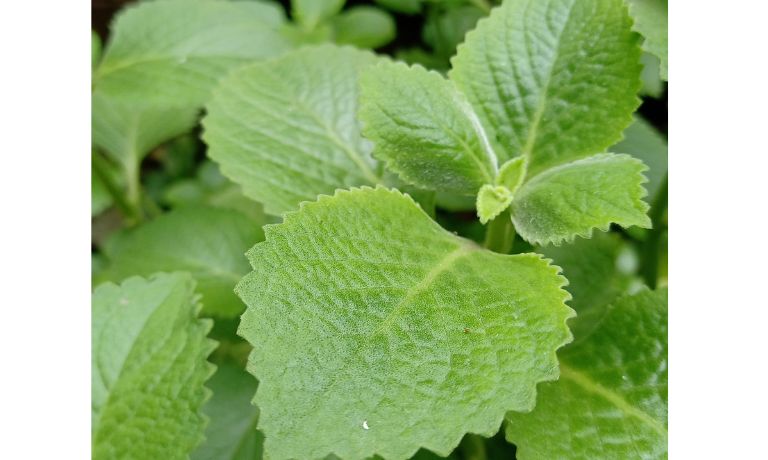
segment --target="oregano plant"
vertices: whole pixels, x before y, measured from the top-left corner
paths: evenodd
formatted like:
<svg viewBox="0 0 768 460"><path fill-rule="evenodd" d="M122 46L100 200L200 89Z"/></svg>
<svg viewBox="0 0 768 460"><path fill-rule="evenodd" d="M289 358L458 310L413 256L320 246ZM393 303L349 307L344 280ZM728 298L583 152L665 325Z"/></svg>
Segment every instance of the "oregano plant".
<svg viewBox="0 0 768 460"><path fill-rule="evenodd" d="M662 132L638 109L666 80L666 2L624 0L382 1L345 8L344 0L293 1L285 5L264 1L171 0L130 6L117 15L102 53L100 38L94 34L93 131L94 292L93 297L93 458L296 459L522 458L665 458L667 454L666 145ZM403 29L422 20L422 43L414 44Z"/></svg>

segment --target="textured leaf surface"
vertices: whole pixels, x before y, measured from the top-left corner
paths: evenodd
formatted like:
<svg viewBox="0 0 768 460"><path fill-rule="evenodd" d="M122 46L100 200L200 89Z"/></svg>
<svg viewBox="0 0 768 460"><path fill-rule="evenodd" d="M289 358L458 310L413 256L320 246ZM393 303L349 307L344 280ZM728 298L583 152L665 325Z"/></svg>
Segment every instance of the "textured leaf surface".
<svg viewBox="0 0 768 460"><path fill-rule="evenodd" d="M611 222L626 227L634 225L649 228L651 223L647 215L648 206L642 199L645 195L643 171L647 169L642 162L628 155L600 154L552 168L528 181L516 192L512 207L512 217L516 230L526 241L537 244L557 244L572 239L577 235L589 238L594 228L607 231Z"/></svg>
<svg viewBox="0 0 768 460"><path fill-rule="evenodd" d="M394 39L396 32L396 26L393 18L383 10L368 6L357 6L347 10L333 20L334 36L334 41L339 44L348 44L363 48L377 48L387 44Z"/></svg>
<svg viewBox="0 0 768 460"><path fill-rule="evenodd" d="M472 109L450 82L434 71L428 71L420 66L410 67L404 64L385 61L364 71L361 77L360 119L363 124L363 135L374 142L374 156L386 161L388 168L396 172L407 182L429 189L475 195L483 184L493 183L497 168L496 157Z"/></svg>
<svg viewBox="0 0 768 460"><path fill-rule="evenodd" d="M200 410L209 393L202 385L212 372L212 365L205 361L215 344L205 336L212 326L210 320L197 320L196 315L200 307L194 297L194 281L186 274L158 274L148 280L136 277L129 279L119 286L108 282L95 289L92 300L92 451L94 459L181 459L186 457L202 439L205 421Z"/></svg>
<svg viewBox="0 0 768 460"><path fill-rule="evenodd" d="M498 152L500 162L521 154L530 156L529 171L534 174L550 167L600 152L619 140L623 130L631 121L631 115L640 103L636 95L641 85L639 76L641 71L639 36L631 31L631 21L622 0L508 0L493 10L488 19L481 20L475 30L469 33L452 61L451 77L469 98L487 129L506 150Z"/></svg>
<svg viewBox="0 0 768 460"><path fill-rule="evenodd" d="M257 387L257 381L248 373L231 363L218 364L216 372L207 384L213 393L212 398L204 405L203 411L210 419L205 431L206 440L191 456L192 460L257 460L262 458L263 435L255 429L259 411L251 402Z"/></svg>
<svg viewBox="0 0 768 460"><path fill-rule="evenodd" d="M507 209L512 201L513 196L510 190L503 186L498 186L484 185L479 191L477 199L477 212L481 223L484 224L498 216L502 212Z"/></svg>
<svg viewBox="0 0 768 460"><path fill-rule="evenodd" d="M643 46L645 50L657 56L660 60L660 67L659 72L662 79L668 80L668 13L667 15L668 4L668 0L628 0L630 13L634 21L634 29L638 31L645 39Z"/></svg>
<svg viewBox="0 0 768 460"><path fill-rule="evenodd" d="M408 197L395 190L365 188L346 191L303 205L300 211L286 215L282 224L266 228L267 239L247 253L254 269L236 288L248 306L238 332L254 346L248 366L260 382L255 401L261 411L259 426L265 434L265 454L271 458L320 458L332 452L342 458L364 458L377 454L388 459L405 459L422 446L446 456L467 431L492 436L507 410L530 410L534 404L536 382L557 377L556 349L571 339L564 322L573 312L563 304L570 297L561 288L566 281L538 254L502 255L487 251L439 227Z"/></svg>
<svg viewBox="0 0 768 460"><path fill-rule="evenodd" d="M236 211L205 207L185 207L170 212L116 239L107 249L107 255L111 262L107 275L111 280L119 280L132 275L146 276L157 271L187 271L193 274L198 284L198 290L202 295L205 314L229 317L239 314L243 309L243 304L234 294L233 289L238 280L248 271L248 264L244 254L248 248L263 238L262 230L249 219Z"/></svg>
<svg viewBox="0 0 768 460"><path fill-rule="evenodd" d="M209 115L202 120L205 128L204 139L209 147L208 155L221 165L224 174L242 186L246 195L263 203L267 212L278 214L294 209L300 201L314 200L318 194L331 193L338 188L375 184L381 181L376 163L371 156L371 143L361 137L357 120L358 72L377 61L373 54L346 47L326 45L301 49L269 62L259 63L236 71L219 88L207 109Z"/></svg>
<svg viewBox="0 0 768 460"><path fill-rule="evenodd" d="M633 458L660 459L667 456L667 294L666 289L658 291L642 291L634 296L621 298L605 310L599 326L588 336L559 352L561 375L559 381L540 384L536 408L529 414L507 414L507 439L518 446L517 455L518 459L616 459Z"/></svg>
<svg viewBox="0 0 768 460"><path fill-rule="evenodd" d="M139 100L163 107L201 107L218 79L233 69L249 61L277 55L289 49L289 42L277 30L284 20L280 8L270 3L249 1L169 0L154 2L144 2L126 9L118 15L112 28L112 36L94 76L95 87L114 97L119 97L128 102Z"/></svg>
<svg viewBox="0 0 768 460"><path fill-rule="evenodd" d="M668 151L666 141L660 132L642 118L636 117L634 121L624 132L624 139L609 150L615 152L626 153L642 160L649 168L645 174L649 180L645 185L648 192L649 202L653 201L660 189L668 168Z"/></svg>

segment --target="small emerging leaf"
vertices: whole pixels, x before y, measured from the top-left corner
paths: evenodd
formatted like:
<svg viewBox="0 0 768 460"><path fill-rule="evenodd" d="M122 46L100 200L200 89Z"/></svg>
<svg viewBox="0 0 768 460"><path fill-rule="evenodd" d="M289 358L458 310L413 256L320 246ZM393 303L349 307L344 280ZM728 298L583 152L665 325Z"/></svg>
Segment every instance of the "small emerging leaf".
<svg viewBox="0 0 768 460"><path fill-rule="evenodd" d="M411 67L404 64L386 61L368 69L361 75L360 116L363 127L363 134L374 142L374 155L387 162L388 168L398 173L403 180L428 189L475 195L483 184L492 183L496 172L496 157L472 109L450 82L434 71L428 71L419 65Z"/></svg>
<svg viewBox="0 0 768 460"><path fill-rule="evenodd" d="M508 161L500 168L495 181L496 185L504 186L513 194L522 184L526 176L527 170L527 162L525 157L517 157Z"/></svg>
<svg viewBox="0 0 768 460"><path fill-rule="evenodd" d="M513 197L512 192L507 188L503 186L494 186L486 184L482 186L478 194L476 207L479 218L482 224L485 224L496 217L506 209L511 204Z"/></svg>
<svg viewBox="0 0 768 460"><path fill-rule="evenodd" d="M652 223L647 215L648 206L642 199L646 194L643 184L646 180L642 173L648 168L640 161L630 156L609 153L597 155L552 168L526 182L516 193L512 205L512 218L517 232L528 242L543 245L573 240L576 235L589 238L594 228L607 231L611 222L625 227L635 225L649 229Z"/></svg>
<svg viewBox="0 0 768 460"><path fill-rule="evenodd" d="M92 301L92 455L95 460L120 459L167 459L186 458L203 439L204 419L200 409L210 393L202 385L213 372L212 365L205 360L216 344L205 337L212 326L211 320L196 319L200 307L194 296L194 282L188 274L157 274L148 280L136 277L128 279L120 286L110 283L103 284L94 291Z"/></svg>
<svg viewBox="0 0 768 460"><path fill-rule="evenodd" d="M655 291L642 291L636 295L622 298L605 308L596 329L559 353L561 368L560 381L540 384L536 408L529 414L508 413L507 418L506 438L517 445L517 459L534 459L582 458L587 459L667 458L667 424L667 290Z"/></svg>
<svg viewBox="0 0 768 460"><path fill-rule="evenodd" d="M377 455L392 460L407 459L423 446L442 456L448 455L467 431L489 436L496 432L506 411L533 409L537 382L557 378L556 349L571 340L565 321L573 313L564 303L570 296L561 289L565 282L553 266L536 254L503 255L485 250L439 227L408 197L395 190L365 188L339 192L333 197L324 196L285 216L282 224L266 227L267 239L247 253L254 269L235 289L248 306L238 332L254 346L247 368L260 380L254 403L261 409L259 425L265 436L265 457L274 459L321 458L332 453L341 458L360 459Z"/></svg>

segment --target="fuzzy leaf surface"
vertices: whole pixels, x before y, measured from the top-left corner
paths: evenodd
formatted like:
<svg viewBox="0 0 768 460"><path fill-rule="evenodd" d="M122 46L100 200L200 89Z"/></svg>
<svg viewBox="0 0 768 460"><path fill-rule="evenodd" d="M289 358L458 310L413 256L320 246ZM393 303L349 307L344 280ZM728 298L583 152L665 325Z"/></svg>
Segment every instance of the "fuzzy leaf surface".
<svg viewBox="0 0 768 460"><path fill-rule="evenodd" d="M651 222L647 215L648 205L642 199L646 194L643 184L646 179L642 174L647 168L641 161L628 155L608 154L596 155L552 168L528 181L516 192L512 207L512 218L517 232L528 242L543 245L573 240L576 235L589 238L594 228L607 231L611 222L626 227L635 225L649 229Z"/></svg>
<svg viewBox="0 0 768 460"><path fill-rule="evenodd" d="M116 239L107 248L107 255L111 263L105 276L116 281L132 275L146 276L157 271L186 271L192 273L198 284L198 291L202 296L205 314L226 317L232 317L242 312L243 304L232 291L239 279L248 272L248 264L244 254L254 243L263 239L262 229L249 218L234 210L198 206L180 208L163 215Z"/></svg>
<svg viewBox="0 0 768 460"><path fill-rule="evenodd" d="M642 160L649 168L645 174L649 180L645 185L648 192L649 201L653 202L660 189L665 176L668 170L668 150L666 140L662 134L645 120L636 116L634 121L624 132L624 139L609 150L615 152L626 153Z"/></svg>
<svg viewBox="0 0 768 460"><path fill-rule="evenodd" d="M212 326L211 320L196 319L200 307L194 295L195 283L188 274L158 274L148 279L133 277L118 285L106 282L95 289L92 299L92 451L94 460L143 458L184 459L202 441L205 422L201 409L209 393L203 385L214 369L206 359L216 344L205 337Z"/></svg>
<svg viewBox="0 0 768 460"><path fill-rule="evenodd" d="M205 431L205 440L191 456L191 460L257 460L262 458L263 435L255 429L259 413L258 408L250 403L258 385L254 377L232 363L218 364L216 372L207 384L213 394L211 398L203 407L203 411L210 419Z"/></svg>
<svg viewBox="0 0 768 460"><path fill-rule="evenodd" d="M529 156L529 174L535 174L550 167L601 152L621 138L621 133L631 121L631 115L640 102L636 95L641 86L640 37L631 30L631 20L622 0L507 0L471 31L453 59L450 77L468 97L486 128L505 149L498 153L500 163L519 155Z"/></svg>
<svg viewBox="0 0 768 460"><path fill-rule="evenodd" d="M605 309L598 327L591 334L558 352L561 365L560 380L540 385L536 408L529 414L507 414L506 438L518 446L517 457L522 460L566 458L570 459L667 458L667 348L667 290L650 291L646 289L635 295L621 298Z"/></svg>
<svg viewBox="0 0 768 460"><path fill-rule="evenodd" d="M483 184L493 183L497 167L496 157L473 110L451 83L436 72L427 70L420 66L410 67L404 64L385 61L367 69L361 75L360 118L363 125L363 135L374 142L374 156L386 162L389 169L398 173L403 180L427 189L475 195Z"/></svg>
<svg viewBox="0 0 768 460"><path fill-rule="evenodd" d="M316 199L317 195L352 186L377 184L381 181L377 164L371 156L372 144L360 136L360 128L356 118L358 102L358 75L361 70L375 63L377 59L373 54L348 47L325 45L300 49L275 60L255 64L236 71L220 86L207 108L208 115L202 120L205 131L203 137L209 147L208 156L221 165L223 174L241 185L246 195L263 203L267 212L277 214L295 209L299 202Z"/></svg>
<svg viewBox="0 0 768 460"><path fill-rule="evenodd" d="M154 2L143 2L127 8L117 16L112 28L112 34L101 61L94 74L94 84L97 89L128 102L139 100L163 107L200 107L206 100L211 89L223 75L247 62L277 55L291 48L288 39L283 37L277 30L285 20L279 6L265 2L242 1L184 0L169 0Z"/></svg>
<svg viewBox="0 0 768 460"><path fill-rule="evenodd" d="M265 435L265 454L273 459L320 458L332 453L341 458L366 458L376 454L388 459L406 459L422 446L446 457L467 431L489 436L496 432L506 410L530 410L534 405L536 383L558 377L555 350L571 339L565 321L573 312L563 302L570 297L562 288L565 281L547 261L535 254L501 255L486 250L441 228L409 197L395 190L362 188L339 192L333 197L324 196L285 216L282 224L266 227L266 240L247 253L254 269L235 289L248 306L238 333L254 345L248 368L260 381L255 401L261 411L259 426Z"/></svg>
<svg viewBox="0 0 768 460"><path fill-rule="evenodd" d="M643 49L658 57L660 61L659 74L664 81L668 79L668 0L628 0L630 13L634 21L634 29L644 36L645 39L643 43Z"/></svg>

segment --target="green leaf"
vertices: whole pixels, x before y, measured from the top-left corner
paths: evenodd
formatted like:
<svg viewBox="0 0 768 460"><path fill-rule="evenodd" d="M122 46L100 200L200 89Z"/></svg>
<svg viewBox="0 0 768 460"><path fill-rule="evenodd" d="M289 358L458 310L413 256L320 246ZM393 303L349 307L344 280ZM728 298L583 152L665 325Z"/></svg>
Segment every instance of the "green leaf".
<svg viewBox="0 0 768 460"><path fill-rule="evenodd" d="M111 262L107 275L112 280L119 280L132 275L146 276L157 271L189 271L195 278L203 301L205 314L230 318L242 312L243 305L233 292L234 285L248 270L248 264L243 253L256 242L263 239L262 229L248 218L233 210L201 207L178 208L119 237L108 246L107 255Z"/></svg>
<svg viewBox="0 0 768 460"><path fill-rule="evenodd" d="M197 119L197 110L192 108L171 108L125 102L106 95L99 90L92 94L92 143L103 149L116 161L125 167L138 168L138 163L154 148L160 144L192 129Z"/></svg>
<svg viewBox="0 0 768 460"><path fill-rule="evenodd" d="M437 9L427 16L422 33L423 40L433 49L436 55L446 60L455 54L457 46L463 41L466 33L475 27L479 19L486 15L484 11L472 5L464 5L457 7L448 7L444 9L439 4Z"/></svg>
<svg viewBox="0 0 768 460"><path fill-rule="evenodd" d="M369 6L357 6L347 10L332 21L336 43L354 45L361 48L377 48L385 45L393 40L396 34L396 27L394 19L383 10Z"/></svg>
<svg viewBox="0 0 768 460"><path fill-rule="evenodd" d="M506 150L497 151L500 163L521 154L529 157L529 174L536 174L548 168L603 151L621 138L621 133L631 121L631 115L641 101L635 96L640 87L640 57L639 36L631 31L631 21L622 0L507 0L486 19L481 20L458 49L450 76L473 104L486 129Z"/></svg>
<svg viewBox="0 0 768 460"><path fill-rule="evenodd" d="M634 296L622 298L604 310L600 325L588 336L559 352L561 371L560 381L540 385L536 408L529 414L508 413L506 438L517 445L517 459L592 458L609 459L632 458L667 458L667 293L665 289L657 291L643 291Z"/></svg>
<svg viewBox="0 0 768 460"><path fill-rule="evenodd" d="M383 7L393 11L405 14L414 14L418 13L421 9L422 0L374 0L375 3Z"/></svg>
<svg viewBox="0 0 768 460"><path fill-rule="evenodd" d="M91 50L92 70L96 68L98 64L101 57L102 49L102 43L100 38L98 34L94 31L92 31L91 36Z"/></svg>
<svg viewBox="0 0 768 460"><path fill-rule="evenodd" d="M643 49L656 56L660 59L660 67L659 75L664 81L668 80L668 13L667 15L668 4L668 0L627 0L629 4L629 10L631 15L634 20L634 30L638 31L646 39L643 43Z"/></svg>
<svg viewBox="0 0 768 460"><path fill-rule="evenodd" d="M477 197L477 212L481 223L484 224L493 219L509 207L513 199L512 193L508 188L501 186L483 185L480 190Z"/></svg>
<svg viewBox="0 0 768 460"><path fill-rule="evenodd" d="M161 459L185 458L203 439L205 419L200 410L210 393L203 385L213 371L213 366L205 360L216 344L206 337L212 322L195 318L200 307L194 296L194 281L186 274L156 274L148 280L136 277L128 279L120 286L110 283L99 286L92 295L92 454L94 459Z"/></svg>
<svg viewBox="0 0 768 460"><path fill-rule="evenodd" d="M210 420L205 432L206 441L191 455L191 460L255 460L262 459L263 435L255 429L259 413L258 408L250 404L257 387L257 381L248 373L231 363L218 364L216 372L206 385L213 391L213 396L202 409Z"/></svg>
<svg viewBox="0 0 768 460"><path fill-rule="evenodd" d="M517 233L527 241L534 244L559 244L564 241L572 241L575 235L589 238L595 228L606 232L611 222L626 227L635 225L649 229L651 222L647 215L648 205L641 199L647 194L642 184L646 181L642 173L648 168L640 161L630 156L609 153L596 155L552 168L528 181L516 192L512 207L512 217Z"/></svg>
<svg viewBox="0 0 768 460"><path fill-rule="evenodd" d="M660 62L658 58L650 53L644 52L641 58L641 62L643 63L643 69L641 74L641 78L643 82L643 86L640 94L644 96L649 96L653 98L658 98L662 96L664 89L664 83L659 75L660 71Z"/></svg>
<svg viewBox="0 0 768 460"><path fill-rule="evenodd" d="M434 71L427 71L423 67L385 61L365 70L361 75L360 112L359 117L363 125L363 134L374 142L374 155L386 162L389 169L398 173L404 181L429 189L475 195L483 184L493 183L497 167L495 155L472 109L450 82Z"/></svg>
<svg viewBox="0 0 768 460"><path fill-rule="evenodd" d="M101 62L94 75L95 87L113 97L118 97L127 102L140 101L163 107L200 107L207 99L210 91L219 79L233 69L251 61L277 55L289 49L291 44L278 31L285 19L278 5L253 1L169 0L142 3L126 8L117 16L112 28L112 34Z"/></svg>
<svg viewBox="0 0 768 460"><path fill-rule="evenodd" d="M379 169L370 154L372 147L370 142L362 138L356 117L358 93L358 73L377 61L374 54L347 47L324 45L304 48L271 61L252 65L234 72L219 88L207 108L208 115L203 119L204 132L203 138L209 147L208 156L221 165L223 174L241 185L246 195L264 204L266 212L277 214L296 208L299 202L316 199L317 195L356 185L372 185L381 182Z"/></svg>
<svg viewBox="0 0 768 460"><path fill-rule="evenodd" d="M662 135L651 125L645 120L636 115L634 122L624 131L624 139L609 150L616 152L627 153L642 160L649 168L646 174L648 181L646 188L648 192L649 201L653 202L659 191L668 169L668 153L666 141Z"/></svg>
<svg viewBox="0 0 768 460"><path fill-rule="evenodd" d="M291 0L291 9L293 18L307 29L312 30L319 24L338 14L341 10L346 2L346 0Z"/></svg>
<svg viewBox="0 0 768 460"><path fill-rule="evenodd" d="M513 193L521 186L524 181L527 171L527 163L525 157L517 157L508 161L502 165L495 180L496 184L507 188Z"/></svg>
<svg viewBox="0 0 768 460"><path fill-rule="evenodd" d="M260 381L254 402L261 410L259 426L265 435L265 454L272 459L319 458L331 453L341 458L364 458L376 454L391 460L408 458L423 446L445 457L467 431L489 436L497 431L505 411L533 409L536 382L557 378L556 349L571 340L565 321L573 312L563 302L570 297L561 288L565 281L547 261L534 254L502 255L488 251L439 227L409 197L395 190L365 188L339 192L333 197L321 196L317 202L305 203L299 211L285 215L283 224L266 227L267 239L247 253L254 269L235 289L248 306L238 332L254 346L248 368Z"/></svg>

